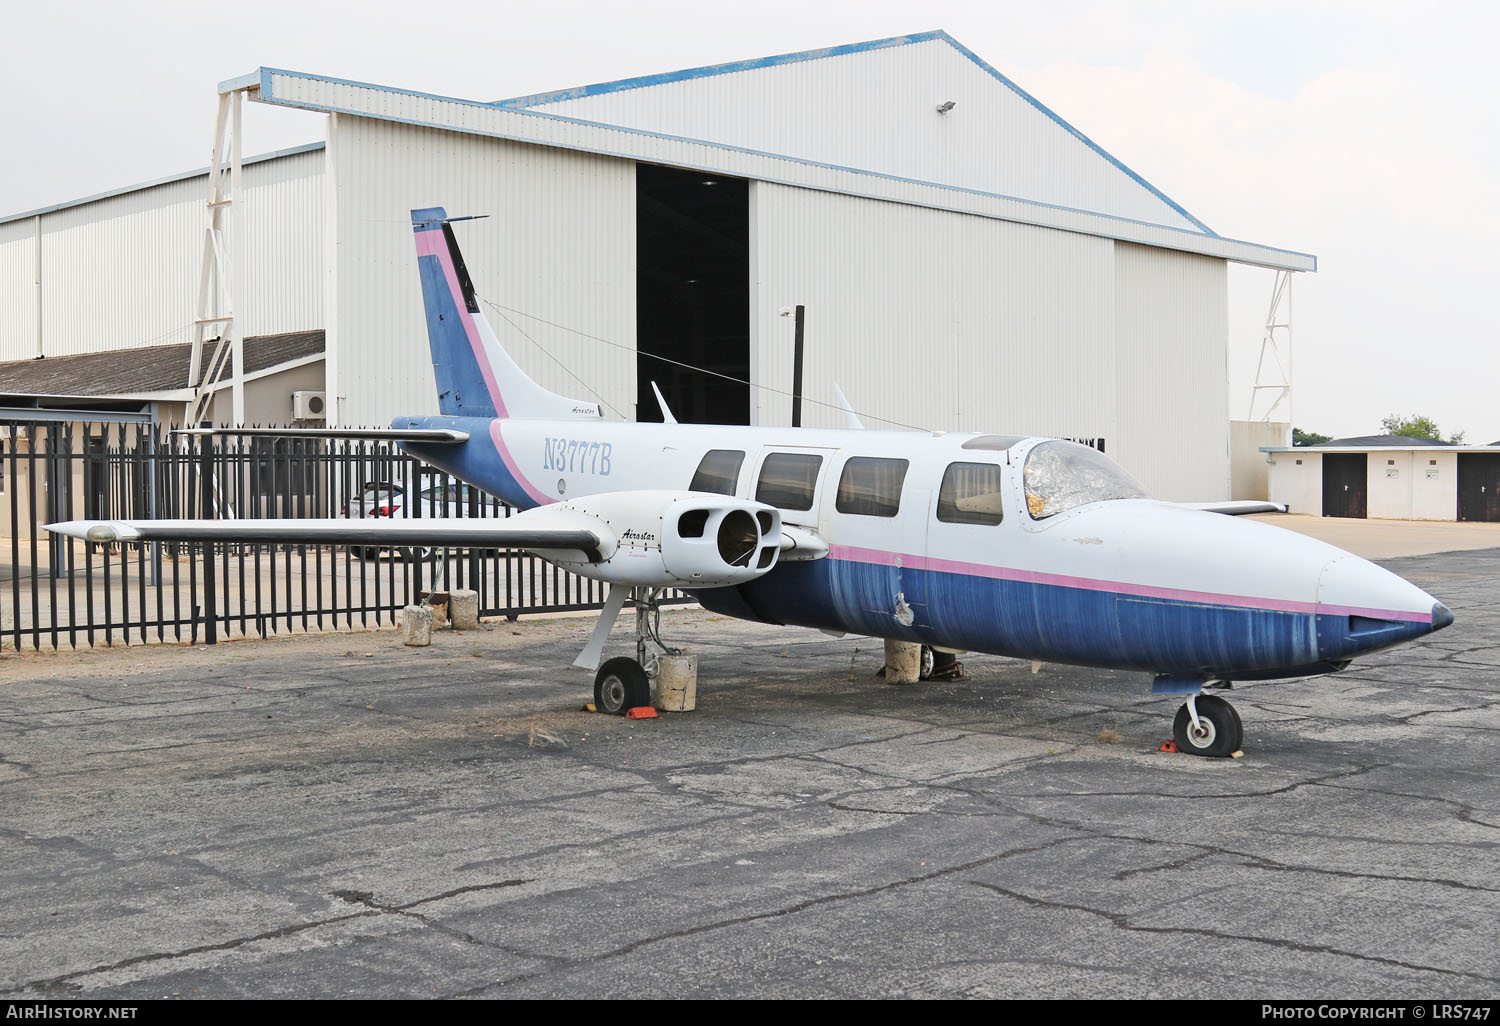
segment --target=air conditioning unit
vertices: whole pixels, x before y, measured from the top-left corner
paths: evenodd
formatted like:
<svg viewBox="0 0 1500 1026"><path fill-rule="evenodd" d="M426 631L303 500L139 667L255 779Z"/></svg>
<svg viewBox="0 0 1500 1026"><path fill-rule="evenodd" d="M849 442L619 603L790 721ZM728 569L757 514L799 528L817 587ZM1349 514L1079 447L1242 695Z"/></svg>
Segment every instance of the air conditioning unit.
<svg viewBox="0 0 1500 1026"><path fill-rule="evenodd" d="M326 419L325 393L322 391L301 390L292 392L293 417L297 420L316 420L321 421Z"/></svg>

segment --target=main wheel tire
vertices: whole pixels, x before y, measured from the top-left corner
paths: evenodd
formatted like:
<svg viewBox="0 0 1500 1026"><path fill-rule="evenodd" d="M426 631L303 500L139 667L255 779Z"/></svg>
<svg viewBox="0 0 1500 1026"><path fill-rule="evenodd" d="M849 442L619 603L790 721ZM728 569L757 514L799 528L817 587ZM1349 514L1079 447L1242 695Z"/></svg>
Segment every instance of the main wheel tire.
<svg viewBox="0 0 1500 1026"><path fill-rule="evenodd" d="M629 709L650 704L650 683L645 671L637 661L628 657L617 657L604 662L596 675L594 690L596 711L612 715L624 715Z"/></svg>
<svg viewBox="0 0 1500 1026"><path fill-rule="evenodd" d="M935 665L935 655L931 646L923 645L920 652L919 663L919 680L925 681L930 679Z"/></svg>
<svg viewBox="0 0 1500 1026"><path fill-rule="evenodd" d="M1243 728L1238 713L1229 702L1212 695L1199 695L1195 701L1200 727L1195 731L1186 704L1179 709L1174 720L1173 735L1179 751L1204 757L1219 758L1228 757L1240 749L1243 739Z"/></svg>
<svg viewBox="0 0 1500 1026"><path fill-rule="evenodd" d="M423 546L406 547L401 550L402 557L406 562L417 563L424 563L430 561L434 551L433 547Z"/></svg>

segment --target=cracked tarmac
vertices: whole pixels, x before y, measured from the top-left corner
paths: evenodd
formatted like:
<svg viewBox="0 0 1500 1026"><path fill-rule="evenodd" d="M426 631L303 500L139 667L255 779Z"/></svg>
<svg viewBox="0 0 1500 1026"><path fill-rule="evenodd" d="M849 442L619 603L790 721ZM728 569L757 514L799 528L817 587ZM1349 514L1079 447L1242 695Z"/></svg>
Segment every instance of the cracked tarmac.
<svg viewBox="0 0 1500 1026"><path fill-rule="evenodd" d="M436 634L431 649L402 649L390 632L182 648L11 656L0 660L0 872L0 989L7 997L385 997L516 996L1486 998L1500 997L1500 746L1500 548L1387 561L1455 609L1454 627L1326 678L1240 685L1231 694L1246 724L1245 758L1214 761L1156 753L1178 701L1149 695L1146 676L965 656L971 681L894 688L876 681L880 644L681 611L663 617L667 637L700 655L699 711L635 722L580 712L590 681L568 665L591 625L582 619L494 623L487 631ZM628 650L628 616L610 648Z"/></svg>

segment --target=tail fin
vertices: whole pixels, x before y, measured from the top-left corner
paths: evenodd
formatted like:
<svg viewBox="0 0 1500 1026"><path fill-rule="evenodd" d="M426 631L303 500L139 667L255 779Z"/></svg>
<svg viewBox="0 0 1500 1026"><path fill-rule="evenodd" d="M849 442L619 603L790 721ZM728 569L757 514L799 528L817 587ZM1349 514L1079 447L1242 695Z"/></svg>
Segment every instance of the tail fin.
<svg viewBox="0 0 1500 1026"><path fill-rule="evenodd" d="M598 403L566 398L546 390L527 376L503 349L478 304L471 281L444 208L411 210L433 364L442 414L452 416L536 419L597 419L603 415Z"/></svg>

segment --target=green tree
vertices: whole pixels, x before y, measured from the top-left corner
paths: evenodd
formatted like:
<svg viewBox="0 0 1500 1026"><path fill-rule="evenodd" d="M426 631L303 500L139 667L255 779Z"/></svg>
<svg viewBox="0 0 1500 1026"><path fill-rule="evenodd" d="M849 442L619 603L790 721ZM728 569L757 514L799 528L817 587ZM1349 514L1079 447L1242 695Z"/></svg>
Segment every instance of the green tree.
<svg viewBox="0 0 1500 1026"><path fill-rule="evenodd" d="M1384 433L1398 436L1423 438L1440 441L1444 440L1436 422L1427 416L1419 415L1404 417L1393 414L1384 418L1381 423ZM1462 444L1465 432L1459 431L1452 434L1446 441L1451 444L1457 445Z"/></svg>
<svg viewBox="0 0 1500 1026"><path fill-rule="evenodd" d="M1314 432L1306 432L1293 427L1293 446L1315 446L1330 441L1331 436Z"/></svg>

